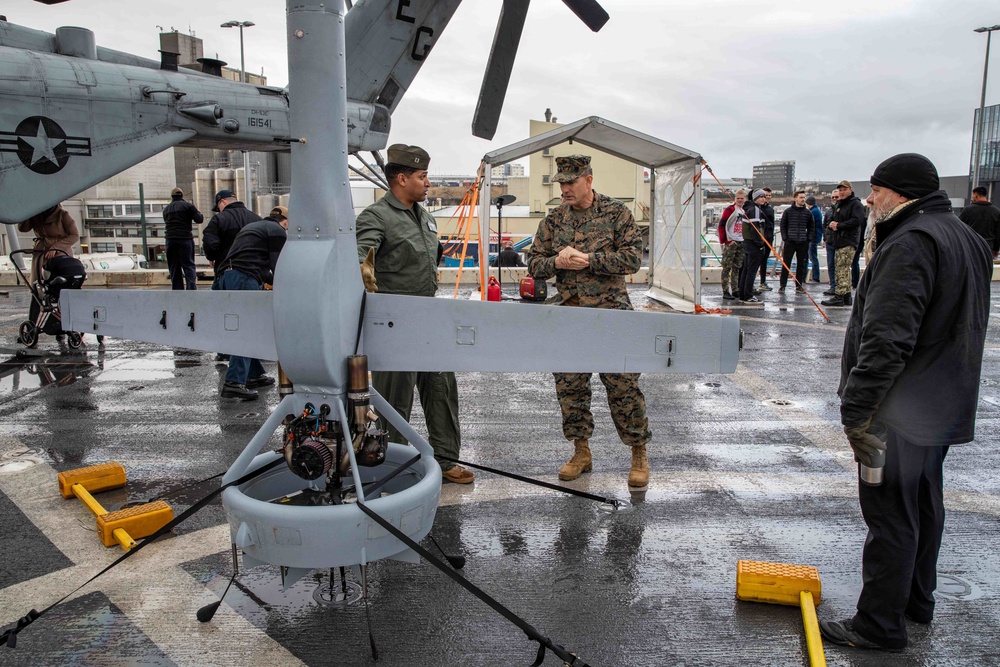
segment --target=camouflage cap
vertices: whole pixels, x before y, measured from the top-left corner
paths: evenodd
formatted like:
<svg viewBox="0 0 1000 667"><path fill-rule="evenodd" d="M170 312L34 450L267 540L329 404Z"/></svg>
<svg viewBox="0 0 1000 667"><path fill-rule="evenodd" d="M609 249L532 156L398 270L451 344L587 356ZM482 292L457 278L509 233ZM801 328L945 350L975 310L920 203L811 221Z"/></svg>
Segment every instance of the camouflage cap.
<svg viewBox="0 0 1000 667"><path fill-rule="evenodd" d="M558 183L567 182L571 182L579 178L592 173L590 165L591 160L591 156L585 155L572 155L563 157L556 157L556 163L558 172L551 180Z"/></svg>
<svg viewBox="0 0 1000 667"><path fill-rule="evenodd" d="M403 144L394 144L387 149L387 163L408 167L420 170L424 170L428 169L430 158L429 154L423 149L417 146L410 146Z"/></svg>

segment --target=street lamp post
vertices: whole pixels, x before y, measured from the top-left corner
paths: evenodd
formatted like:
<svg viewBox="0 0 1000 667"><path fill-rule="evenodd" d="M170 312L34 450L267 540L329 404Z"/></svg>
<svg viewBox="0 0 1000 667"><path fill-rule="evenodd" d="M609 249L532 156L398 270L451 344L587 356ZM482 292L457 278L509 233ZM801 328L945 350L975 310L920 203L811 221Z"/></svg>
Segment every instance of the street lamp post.
<svg viewBox="0 0 1000 667"><path fill-rule="evenodd" d="M982 139L984 123L984 110L990 49L990 44L992 32L996 30L1000 30L1000 23L991 27L981 27L973 30L978 33L987 33L987 41L982 88L977 131L977 137L973 163L973 171L972 188L978 187L980 160L981 162Z"/></svg>
<svg viewBox="0 0 1000 667"><path fill-rule="evenodd" d="M244 48L244 39L243 34L244 28L248 28L256 25L251 21L238 21L232 20L219 25L223 28L229 28L238 27L240 32L240 54L241 58L240 75L240 82L244 83L247 82L246 78ZM248 153L244 150L242 153L243 157L244 177L244 189L246 201L245 204L252 210L254 209L251 190L251 179Z"/></svg>

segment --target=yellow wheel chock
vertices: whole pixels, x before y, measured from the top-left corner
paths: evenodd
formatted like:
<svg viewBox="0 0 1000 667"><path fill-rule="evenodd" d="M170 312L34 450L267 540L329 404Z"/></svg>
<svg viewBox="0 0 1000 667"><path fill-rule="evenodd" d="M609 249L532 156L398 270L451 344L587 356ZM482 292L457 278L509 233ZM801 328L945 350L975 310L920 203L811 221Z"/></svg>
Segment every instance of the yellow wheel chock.
<svg viewBox="0 0 1000 667"><path fill-rule="evenodd" d="M127 481L124 467L115 461L58 473L59 493L65 498L78 497L96 517L97 531L104 546L109 547L119 544L127 552L136 546L135 539L149 536L174 519L172 508L162 500L108 513L90 493L120 488L126 485Z"/></svg>
<svg viewBox="0 0 1000 667"><path fill-rule="evenodd" d="M800 606L806 639L806 643L811 667L826 667L826 663L815 608L821 601L821 584L818 571L816 567L776 563L740 560L737 564L737 576L736 597L740 600L796 606Z"/></svg>

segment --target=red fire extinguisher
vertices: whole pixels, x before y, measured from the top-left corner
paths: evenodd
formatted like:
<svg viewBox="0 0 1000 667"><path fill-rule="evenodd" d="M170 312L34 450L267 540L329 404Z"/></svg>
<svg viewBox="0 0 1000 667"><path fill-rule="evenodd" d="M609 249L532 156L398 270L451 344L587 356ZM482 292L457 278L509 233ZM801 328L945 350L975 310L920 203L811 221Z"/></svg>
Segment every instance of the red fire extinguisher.
<svg viewBox="0 0 1000 667"><path fill-rule="evenodd" d="M496 277L490 276L488 281L487 298L488 301L501 301L501 287L499 282Z"/></svg>

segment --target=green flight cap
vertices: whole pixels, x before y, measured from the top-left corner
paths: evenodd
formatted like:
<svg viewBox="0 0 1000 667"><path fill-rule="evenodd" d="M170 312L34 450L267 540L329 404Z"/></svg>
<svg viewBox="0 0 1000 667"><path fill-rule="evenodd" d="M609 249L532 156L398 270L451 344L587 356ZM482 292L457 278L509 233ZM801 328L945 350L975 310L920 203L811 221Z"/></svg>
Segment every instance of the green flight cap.
<svg viewBox="0 0 1000 667"><path fill-rule="evenodd" d="M558 172L552 179L553 182L571 182L579 178L592 173L590 168L591 156L587 155L572 155L564 157L556 157L556 163Z"/></svg>
<svg viewBox="0 0 1000 667"><path fill-rule="evenodd" d="M424 170L428 169L430 158L429 154L423 149L417 146L410 146L403 144L395 144L387 148L387 163L413 168L417 170Z"/></svg>

